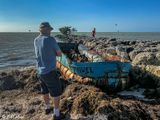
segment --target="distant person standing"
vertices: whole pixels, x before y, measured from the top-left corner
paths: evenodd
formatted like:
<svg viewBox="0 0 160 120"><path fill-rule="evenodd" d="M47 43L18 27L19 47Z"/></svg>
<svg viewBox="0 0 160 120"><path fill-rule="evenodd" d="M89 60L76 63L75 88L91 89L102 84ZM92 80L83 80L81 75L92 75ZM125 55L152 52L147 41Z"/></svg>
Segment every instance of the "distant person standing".
<svg viewBox="0 0 160 120"><path fill-rule="evenodd" d="M53 29L48 22L42 22L40 25L39 32L40 30L40 34L36 39L35 37L34 44L36 57L37 63L37 68L40 82L41 88L41 93L42 91L44 101L46 105L45 113L47 114L51 113L53 109L50 104L50 102L49 93L54 99L54 114L53 119L59 120L62 118L59 108L60 96L62 93L61 83L57 75L56 66L56 56L61 56L61 51L55 39L55 38L50 36L51 32Z"/></svg>
<svg viewBox="0 0 160 120"><path fill-rule="evenodd" d="M96 29L95 27L92 31L92 37L94 37L95 39L96 33Z"/></svg>

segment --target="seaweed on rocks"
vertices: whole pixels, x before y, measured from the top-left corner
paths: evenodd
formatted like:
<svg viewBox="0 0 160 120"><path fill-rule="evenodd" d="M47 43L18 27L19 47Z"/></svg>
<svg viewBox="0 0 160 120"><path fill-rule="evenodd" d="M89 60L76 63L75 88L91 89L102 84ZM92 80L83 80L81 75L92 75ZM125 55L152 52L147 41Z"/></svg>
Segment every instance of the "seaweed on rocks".
<svg viewBox="0 0 160 120"><path fill-rule="evenodd" d="M37 75L37 73L35 69L36 68L29 68L31 69L24 70L20 71L22 70L14 70L10 72L3 74L5 73L1 73L0 80L1 84L0 85L0 90L5 90L20 89L27 91L28 89L29 93L31 91L36 91L40 90L39 87Z"/></svg>
<svg viewBox="0 0 160 120"><path fill-rule="evenodd" d="M61 111L66 115L66 119L102 119L100 118L111 120L127 120L131 119L152 120L160 118L159 113L160 105L147 104L137 100L133 99L126 99L120 98L115 95L109 96L104 92L100 89L92 85L87 85L76 83L78 82L68 81L68 82L61 78L64 87L64 91L61 97L61 105L60 103ZM22 120L27 120L31 119L36 120L48 120L52 118L52 115L44 115L44 102L40 94L38 94L39 90L37 88L38 82L35 68L30 68L28 69L13 71L3 74L3 76L11 76L17 81L23 83L23 87L17 87L13 89L7 90L3 90L0 94L0 119L8 118L12 118L14 120L18 117L24 119Z"/></svg>

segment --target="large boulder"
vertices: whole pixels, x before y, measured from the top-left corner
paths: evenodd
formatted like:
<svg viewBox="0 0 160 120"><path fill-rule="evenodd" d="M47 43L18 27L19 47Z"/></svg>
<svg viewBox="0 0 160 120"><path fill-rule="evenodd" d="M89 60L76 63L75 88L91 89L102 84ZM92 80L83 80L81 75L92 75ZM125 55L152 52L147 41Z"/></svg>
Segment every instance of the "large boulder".
<svg viewBox="0 0 160 120"><path fill-rule="evenodd" d="M150 75L153 81L150 82L154 83L153 82L155 83L155 88L160 88L160 66L147 65L145 68L145 70L149 77ZM160 94L159 95L160 97Z"/></svg>
<svg viewBox="0 0 160 120"><path fill-rule="evenodd" d="M136 43L136 41L131 41L130 40L129 45L135 45Z"/></svg>
<svg viewBox="0 0 160 120"><path fill-rule="evenodd" d="M140 53L142 51L134 50L129 53L130 60L132 60L133 61L136 55Z"/></svg>
<svg viewBox="0 0 160 120"><path fill-rule="evenodd" d="M108 54L113 55L117 55L116 49L113 47L110 47L106 48L107 55Z"/></svg>
<svg viewBox="0 0 160 120"><path fill-rule="evenodd" d="M147 65L145 68L145 70L156 77L159 77L160 79L160 66Z"/></svg>
<svg viewBox="0 0 160 120"><path fill-rule="evenodd" d="M130 52L134 50L134 48L132 47L127 46L123 47L121 46L117 46L116 49L117 55L124 59L129 60L130 60L129 55Z"/></svg>
<svg viewBox="0 0 160 120"><path fill-rule="evenodd" d="M138 83L141 87L150 88L156 89L156 88L160 87L160 66L148 65L144 66L146 65L138 65L134 66L133 64L131 74L132 82L134 83Z"/></svg>
<svg viewBox="0 0 160 120"><path fill-rule="evenodd" d="M157 62L157 63L160 67L160 50L158 53L157 51L156 57L158 61Z"/></svg>
<svg viewBox="0 0 160 120"><path fill-rule="evenodd" d="M149 52L142 52L138 54L137 54L133 60L132 63L135 65L157 65L158 63L158 59L156 57L155 53Z"/></svg>
<svg viewBox="0 0 160 120"><path fill-rule="evenodd" d="M144 47L144 52L157 52L157 49L155 48L150 47L146 47L145 49Z"/></svg>

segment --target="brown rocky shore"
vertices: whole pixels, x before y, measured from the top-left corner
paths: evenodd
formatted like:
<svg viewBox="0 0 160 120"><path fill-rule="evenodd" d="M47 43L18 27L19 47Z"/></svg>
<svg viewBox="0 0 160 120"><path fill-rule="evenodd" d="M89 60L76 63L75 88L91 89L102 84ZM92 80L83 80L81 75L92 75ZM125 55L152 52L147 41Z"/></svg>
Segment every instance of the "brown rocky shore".
<svg viewBox="0 0 160 120"><path fill-rule="evenodd" d="M128 61L132 64L132 68L130 76L130 84L128 90L131 91L136 89L143 88L144 90L143 94L148 100L139 99L135 97L131 96L121 96L117 94L108 94L104 91L98 88L93 85L88 85L80 84L74 81L67 81L61 78L63 85L64 92L61 98L61 108L62 112L66 115L66 120L74 119L95 120L156 120L160 119L160 58L160 41L125 41L107 38L93 38L85 36L71 36L70 41L81 43L96 51L104 57L117 56L122 60ZM22 69L18 69L9 71L4 71L0 73L0 120L51 120L53 115L44 115L44 104L40 94L40 90L36 71L34 66L28 67Z"/></svg>

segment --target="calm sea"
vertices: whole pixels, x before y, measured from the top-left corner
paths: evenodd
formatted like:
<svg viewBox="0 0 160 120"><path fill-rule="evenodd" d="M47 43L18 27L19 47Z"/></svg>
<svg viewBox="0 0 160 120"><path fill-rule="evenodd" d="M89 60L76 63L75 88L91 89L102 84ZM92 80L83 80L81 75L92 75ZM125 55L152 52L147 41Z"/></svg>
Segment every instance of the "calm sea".
<svg viewBox="0 0 160 120"><path fill-rule="evenodd" d="M27 66L34 65L35 63L34 49L33 42L34 38L40 33L0 33L0 70L13 68L19 66ZM160 33L123 33L105 32L99 32L101 33L97 33L97 37L111 37L116 38L114 37L124 40L158 40L159 42L160 38ZM78 35L89 35L90 37L90 33L84 32L79 32ZM57 33L52 33L53 36L59 34Z"/></svg>

